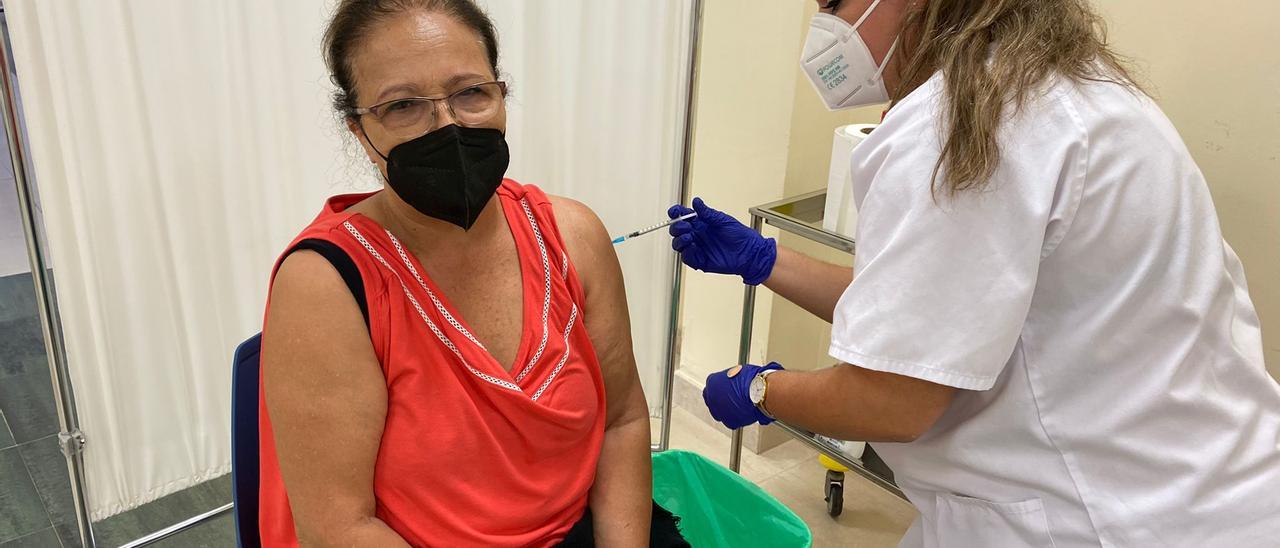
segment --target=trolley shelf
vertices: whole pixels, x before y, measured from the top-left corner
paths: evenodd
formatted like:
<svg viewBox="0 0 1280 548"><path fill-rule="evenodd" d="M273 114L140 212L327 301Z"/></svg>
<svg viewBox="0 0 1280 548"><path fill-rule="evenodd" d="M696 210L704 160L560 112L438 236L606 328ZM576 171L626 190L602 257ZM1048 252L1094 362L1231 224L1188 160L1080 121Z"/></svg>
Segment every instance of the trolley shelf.
<svg viewBox="0 0 1280 548"><path fill-rule="evenodd" d="M868 469L860 462L849 457L839 449L811 433L780 421L775 421L775 424L797 439L810 446L881 488L906 501L906 496L894 482Z"/></svg>
<svg viewBox="0 0 1280 548"><path fill-rule="evenodd" d="M852 254L855 250L855 241L847 236L822 229L826 195L825 189L805 194L750 208L749 211L753 218L761 218L764 222L781 230L792 233L832 248Z"/></svg>
<svg viewBox="0 0 1280 548"><path fill-rule="evenodd" d="M855 241L849 237L823 229L822 225L827 192L820 190L750 208L749 212L752 217L752 228L758 231L766 224L829 247L851 254L855 252ZM906 496L893 480L867 468L863 463L850 457L837 447L807 431L780 421L775 421L783 430L881 488L905 500ZM739 361L745 363L750 350L755 287L748 285L745 289ZM735 471L739 469L742 445L742 430L734 431L729 467Z"/></svg>

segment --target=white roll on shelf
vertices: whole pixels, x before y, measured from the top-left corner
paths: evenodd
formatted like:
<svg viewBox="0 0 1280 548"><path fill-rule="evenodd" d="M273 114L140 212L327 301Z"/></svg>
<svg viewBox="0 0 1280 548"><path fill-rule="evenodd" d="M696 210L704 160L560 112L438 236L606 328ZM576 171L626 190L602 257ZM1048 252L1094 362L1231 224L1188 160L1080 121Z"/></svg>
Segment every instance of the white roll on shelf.
<svg viewBox="0 0 1280 548"><path fill-rule="evenodd" d="M851 157L855 147L868 137L877 124L853 124L836 128L834 133L827 188L827 195L823 220L823 229L854 238L857 224L857 209L852 196Z"/></svg>

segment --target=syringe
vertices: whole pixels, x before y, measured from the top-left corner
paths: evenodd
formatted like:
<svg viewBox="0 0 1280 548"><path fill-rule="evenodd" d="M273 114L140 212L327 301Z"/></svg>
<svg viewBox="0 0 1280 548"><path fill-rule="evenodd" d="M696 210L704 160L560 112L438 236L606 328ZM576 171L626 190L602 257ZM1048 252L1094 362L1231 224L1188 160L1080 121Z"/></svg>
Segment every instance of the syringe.
<svg viewBox="0 0 1280 548"><path fill-rule="evenodd" d="M682 220L687 220L697 216L697 213L688 213L688 214L639 230L630 233L613 239L612 242L615 245L632 238L649 233L668 226Z"/></svg>

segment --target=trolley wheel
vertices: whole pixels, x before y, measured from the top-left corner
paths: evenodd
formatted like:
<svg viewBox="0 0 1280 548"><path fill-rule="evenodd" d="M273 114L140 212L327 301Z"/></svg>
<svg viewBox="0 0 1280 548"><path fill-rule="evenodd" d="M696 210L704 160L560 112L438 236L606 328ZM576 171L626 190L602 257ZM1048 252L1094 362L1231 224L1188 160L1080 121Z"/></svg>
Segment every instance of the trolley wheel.
<svg viewBox="0 0 1280 548"><path fill-rule="evenodd" d="M834 518L840 516L843 510L843 484L832 484L827 487L829 492L826 499L827 505L827 510L829 515Z"/></svg>
<svg viewBox="0 0 1280 548"><path fill-rule="evenodd" d="M830 516L837 517L842 513L843 507L843 493L844 473L830 470L826 473L826 480L824 490L825 500L827 503L827 509Z"/></svg>

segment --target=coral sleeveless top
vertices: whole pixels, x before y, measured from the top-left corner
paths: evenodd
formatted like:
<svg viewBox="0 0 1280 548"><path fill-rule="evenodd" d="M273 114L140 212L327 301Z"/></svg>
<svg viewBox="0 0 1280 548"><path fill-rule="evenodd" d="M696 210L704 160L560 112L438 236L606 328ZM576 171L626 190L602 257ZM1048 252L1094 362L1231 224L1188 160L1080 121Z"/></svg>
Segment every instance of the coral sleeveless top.
<svg viewBox="0 0 1280 548"><path fill-rule="evenodd" d="M604 386L598 362L583 322L584 291L567 256L547 196L537 188L505 180L496 193L517 247L523 280L523 332L515 366L510 372L490 355L414 256L388 231L369 218L345 210L371 194L341 196L330 199L321 213L288 249L305 240L320 240L343 249L359 270L366 302L370 337L387 384L388 409L375 469L376 516L414 546L548 546L557 544L583 514L601 450L605 413ZM260 395L261 488L260 528L264 546L298 546L286 489L280 474L268 410Z"/></svg>

